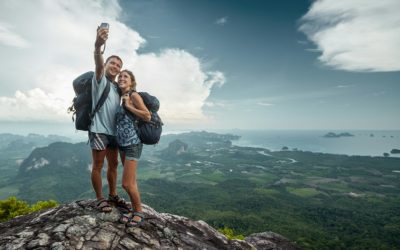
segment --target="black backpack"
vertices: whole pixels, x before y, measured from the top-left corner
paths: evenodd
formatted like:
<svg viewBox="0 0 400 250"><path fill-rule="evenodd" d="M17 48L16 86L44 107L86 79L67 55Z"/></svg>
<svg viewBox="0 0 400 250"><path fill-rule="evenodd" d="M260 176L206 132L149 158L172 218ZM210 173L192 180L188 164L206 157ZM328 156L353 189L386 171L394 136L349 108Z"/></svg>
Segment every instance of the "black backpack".
<svg viewBox="0 0 400 250"><path fill-rule="evenodd" d="M68 113L73 112L72 119L75 123L75 127L77 130L88 131L93 119L95 115L104 103L110 91L110 82L107 80L106 88L104 90L95 108L92 113L92 80L94 75L94 71L89 71L77 77L73 82L73 88L76 95L72 102L73 102L72 106L68 108Z"/></svg>
<svg viewBox="0 0 400 250"><path fill-rule="evenodd" d="M143 144L152 145L157 144L159 141L161 136L163 123L157 112L159 109L160 104L158 99L154 96L151 95L146 92L138 92L142 99L145 105L151 114L151 121L147 122L140 119L135 119L131 113L127 110L127 114L135 123L137 129L138 135L140 139ZM129 95L130 96L132 92L130 92Z"/></svg>

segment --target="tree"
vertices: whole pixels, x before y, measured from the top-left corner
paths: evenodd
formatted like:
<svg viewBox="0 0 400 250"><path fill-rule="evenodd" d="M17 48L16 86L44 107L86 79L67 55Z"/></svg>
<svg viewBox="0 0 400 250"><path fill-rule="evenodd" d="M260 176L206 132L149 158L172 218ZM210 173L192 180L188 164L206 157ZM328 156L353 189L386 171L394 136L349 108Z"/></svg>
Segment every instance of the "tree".
<svg viewBox="0 0 400 250"><path fill-rule="evenodd" d="M44 209L46 209L57 206L58 204L57 202L53 200L43 201L39 201L31 206L26 202L22 200L18 200L16 197L12 196L5 200L0 200L0 222L3 222L11 219L18 216L27 214Z"/></svg>
<svg viewBox="0 0 400 250"><path fill-rule="evenodd" d="M0 200L0 222L3 222L20 215L26 214L30 211L28 203L24 201L18 200L14 197L9 197L8 199L4 200Z"/></svg>

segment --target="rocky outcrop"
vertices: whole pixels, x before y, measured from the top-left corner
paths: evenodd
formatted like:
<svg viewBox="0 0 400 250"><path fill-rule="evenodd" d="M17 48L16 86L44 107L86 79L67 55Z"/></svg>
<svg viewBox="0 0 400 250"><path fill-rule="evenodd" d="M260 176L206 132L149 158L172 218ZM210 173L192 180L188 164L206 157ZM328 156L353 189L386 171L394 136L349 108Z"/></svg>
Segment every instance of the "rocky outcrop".
<svg viewBox="0 0 400 250"><path fill-rule="evenodd" d="M112 212L107 214L98 212L94 207L94 200L84 200L62 205L51 209L22 216L0 224L0 249L52 249L56 250L67 249L300 249L286 239L279 235L269 232L250 235L244 241L238 240L230 240L203 221L194 221L184 217L165 213L159 213L150 207L144 205L144 211L146 215L146 222L139 227L128 228L118 222L120 214L118 210L114 208Z"/></svg>
<svg viewBox="0 0 400 250"><path fill-rule="evenodd" d="M162 157L165 158L173 158L182 154L187 153L188 149L188 144L185 143L178 139L169 143L169 146L165 149L160 152Z"/></svg>

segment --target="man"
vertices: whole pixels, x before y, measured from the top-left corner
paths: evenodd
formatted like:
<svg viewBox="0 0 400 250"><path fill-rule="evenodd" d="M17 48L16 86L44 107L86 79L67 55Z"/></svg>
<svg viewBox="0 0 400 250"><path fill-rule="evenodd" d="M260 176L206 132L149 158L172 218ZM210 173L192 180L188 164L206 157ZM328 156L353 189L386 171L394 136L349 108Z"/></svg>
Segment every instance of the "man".
<svg viewBox="0 0 400 250"><path fill-rule="evenodd" d="M116 187L117 177L118 153L118 147L116 137L116 124L115 117L117 109L120 103L120 98L118 92L118 87L114 80L120 71L122 66L122 60L117 56L113 55L108 58L105 63L102 55L101 48L105 43L108 38L108 28L98 28L96 37L94 54L95 64L95 73L92 82L92 107L94 107L100 98L108 82L110 82L110 91L103 105L94 117L93 121L89 129L89 139L92 150L92 168L91 177L92 185L96 194L97 202L96 206L102 212L111 212L112 208L110 202L118 206L126 207L127 205L125 201L117 195ZM109 197L107 201L102 194L102 181L101 174L104 161L106 157L108 166L107 173L107 177L109 189Z"/></svg>

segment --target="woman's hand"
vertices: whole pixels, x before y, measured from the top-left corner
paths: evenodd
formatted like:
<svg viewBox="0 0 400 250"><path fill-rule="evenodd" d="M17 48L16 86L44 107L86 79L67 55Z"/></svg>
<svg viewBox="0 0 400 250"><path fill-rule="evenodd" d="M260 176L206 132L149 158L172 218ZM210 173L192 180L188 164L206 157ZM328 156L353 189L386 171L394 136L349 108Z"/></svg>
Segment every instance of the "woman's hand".
<svg viewBox="0 0 400 250"><path fill-rule="evenodd" d="M133 104L130 97L129 98L129 94L126 94L122 96L122 103L123 103L125 107L130 108L134 108Z"/></svg>

